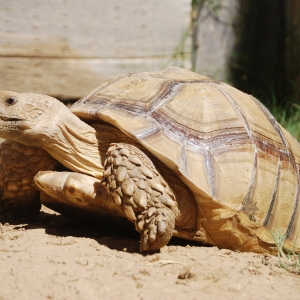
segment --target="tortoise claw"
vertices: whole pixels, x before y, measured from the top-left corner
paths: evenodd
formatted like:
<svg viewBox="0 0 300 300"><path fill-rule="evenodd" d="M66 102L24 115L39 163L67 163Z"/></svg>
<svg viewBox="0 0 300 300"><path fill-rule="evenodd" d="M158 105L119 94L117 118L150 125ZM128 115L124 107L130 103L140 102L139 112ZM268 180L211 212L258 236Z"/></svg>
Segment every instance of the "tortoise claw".
<svg viewBox="0 0 300 300"><path fill-rule="evenodd" d="M172 236L175 225L175 215L170 209L166 208L159 208L154 210L154 213L152 209L155 207L151 207L139 215L136 224L136 230L141 233L141 237L140 252L147 252L151 251L158 250L164 246L168 243Z"/></svg>

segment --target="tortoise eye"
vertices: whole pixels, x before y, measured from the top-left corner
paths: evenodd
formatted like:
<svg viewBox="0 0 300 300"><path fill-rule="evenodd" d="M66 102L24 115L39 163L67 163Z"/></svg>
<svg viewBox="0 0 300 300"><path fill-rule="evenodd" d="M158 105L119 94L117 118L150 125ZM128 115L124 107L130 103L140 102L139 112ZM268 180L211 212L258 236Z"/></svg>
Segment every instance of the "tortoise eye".
<svg viewBox="0 0 300 300"><path fill-rule="evenodd" d="M9 97L5 99L5 104L9 106L10 106L16 103L17 101L17 99L13 97Z"/></svg>

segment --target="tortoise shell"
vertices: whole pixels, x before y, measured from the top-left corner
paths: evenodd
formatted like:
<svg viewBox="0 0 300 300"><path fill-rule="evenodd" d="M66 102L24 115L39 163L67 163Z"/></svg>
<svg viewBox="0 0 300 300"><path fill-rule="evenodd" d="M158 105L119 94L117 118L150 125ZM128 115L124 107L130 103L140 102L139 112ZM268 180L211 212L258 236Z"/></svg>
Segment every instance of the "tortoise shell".
<svg viewBox="0 0 300 300"><path fill-rule="evenodd" d="M228 237L234 238L237 244L244 248L255 249L261 241L270 244L274 244L273 234L277 232L282 235L286 235L285 246L290 249L300 248L299 185L300 148L298 142L285 129L280 126L266 108L255 98L228 85L180 68L170 68L159 72L146 72L119 76L100 86L76 103L71 109L74 114L86 120L95 120L99 119L114 125L127 135L140 143L175 173L191 189L197 204L197 220L199 228L204 225L217 245L226 243Z"/></svg>

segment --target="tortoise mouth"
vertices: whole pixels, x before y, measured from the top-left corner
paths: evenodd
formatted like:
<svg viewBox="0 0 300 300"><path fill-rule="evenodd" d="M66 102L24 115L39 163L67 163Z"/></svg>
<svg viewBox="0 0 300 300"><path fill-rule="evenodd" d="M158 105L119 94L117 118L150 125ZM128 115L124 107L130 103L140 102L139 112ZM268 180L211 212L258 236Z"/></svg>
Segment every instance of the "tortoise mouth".
<svg viewBox="0 0 300 300"><path fill-rule="evenodd" d="M8 117L2 114L0 114L0 120L7 121L18 121L25 120L20 118L14 117Z"/></svg>

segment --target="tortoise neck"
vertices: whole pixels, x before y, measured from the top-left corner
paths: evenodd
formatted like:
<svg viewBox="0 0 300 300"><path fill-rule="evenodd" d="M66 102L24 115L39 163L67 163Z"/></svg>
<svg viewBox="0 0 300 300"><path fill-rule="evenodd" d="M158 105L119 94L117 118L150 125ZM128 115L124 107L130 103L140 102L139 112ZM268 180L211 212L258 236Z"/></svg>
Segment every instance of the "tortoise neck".
<svg viewBox="0 0 300 300"><path fill-rule="evenodd" d="M51 135L47 134L46 143L42 146L49 154L60 162L69 169L73 171L90 175L102 179L103 171L103 167L101 163L101 156L99 150L99 142L97 138L95 129L82 121L70 112L57 119L55 129Z"/></svg>

